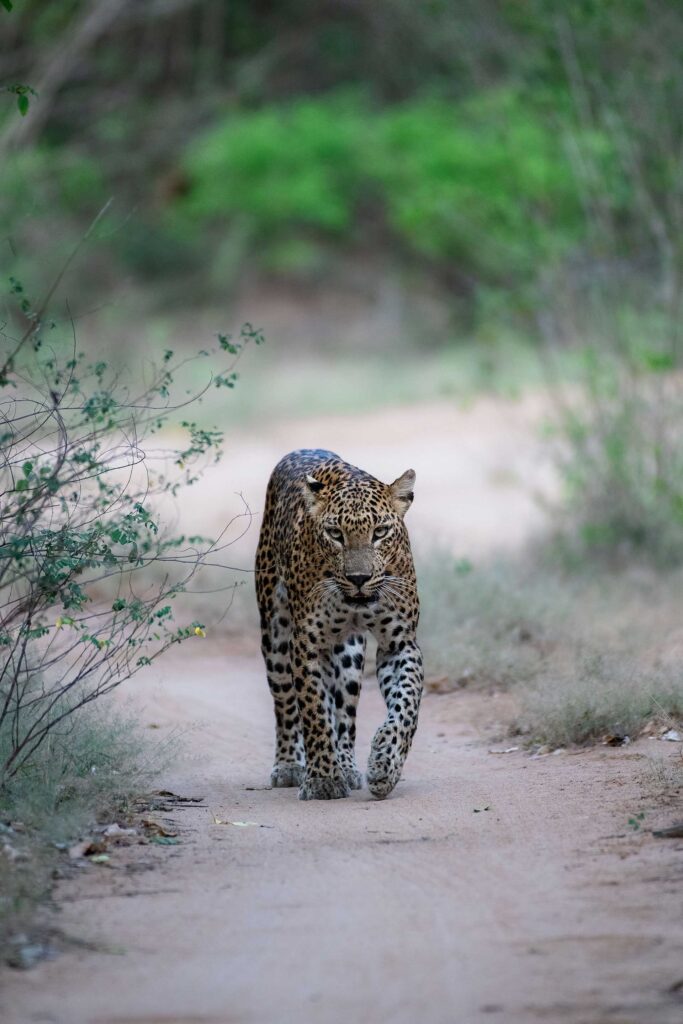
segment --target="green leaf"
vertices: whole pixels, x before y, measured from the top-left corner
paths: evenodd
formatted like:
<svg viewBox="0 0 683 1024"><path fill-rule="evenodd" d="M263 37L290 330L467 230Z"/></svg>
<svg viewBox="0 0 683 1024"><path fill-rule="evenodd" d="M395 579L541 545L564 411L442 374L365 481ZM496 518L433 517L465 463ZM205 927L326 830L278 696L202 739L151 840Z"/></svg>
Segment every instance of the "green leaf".
<svg viewBox="0 0 683 1024"><path fill-rule="evenodd" d="M13 5L12 0L0 0L0 2L5 9L9 12L11 12L13 8Z"/></svg>
<svg viewBox="0 0 683 1024"><path fill-rule="evenodd" d="M675 360L673 355L669 353L652 350L647 350L642 353L642 361L646 369L656 373L662 373L675 369Z"/></svg>
<svg viewBox="0 0 683 1024"><path fill-rule="evenodd" d="M21 116L25 116L27 114L29 107L29 101L28 96L24 94L20 94L17 98L17 105ZM6 0L2 1L6 3Z"/></svg>
<svg viewBox="0 0 683 1024"><path fill-rule="evenodd" d="M21 479L17 481L16 487L16 491L26 491L28 488L28 481L25 479Z"/></svg>
<svg viewBox="0 0 683 1024"><path fill-rule="evenodd" d="M159 845L169 846L172 845L178 845L180 842L180 840L176 838L167 836L155 836L150 839L150 842Z"/></svg>

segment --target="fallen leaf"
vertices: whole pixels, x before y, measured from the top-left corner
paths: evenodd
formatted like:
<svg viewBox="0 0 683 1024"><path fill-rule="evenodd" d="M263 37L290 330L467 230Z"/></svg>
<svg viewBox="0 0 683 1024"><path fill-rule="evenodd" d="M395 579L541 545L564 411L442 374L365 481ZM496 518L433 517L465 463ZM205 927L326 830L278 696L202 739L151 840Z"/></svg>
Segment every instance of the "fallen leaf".
<svg viewBox="0 0 683 1024"><path fill-rule="evenodd" d="M447 694L465 688L475 677L474 673L470 670L466 670L457 677L453 678L447 675L428 677L425 681L425 688L430 692L437 694Z"/></svg>
<svg viewBox="0 0 683 1024"><path fill-rule="evenodd" d="M111 858L108 854L102 853L97 854L89 858L92 863L101 864L105 864L109 863Z"/></svg>
<svg viewBox="0 0 683 1024"><path fill-rule="evenodd" d="M151 837L150 842L154 844L161 845L177 845L181 842L179 839L169 836L156 835Z"/></svg>
<svg viewBox="0 0 683 1024"><path fill-rule="evenodd" d="M134 828L123 828L116 823L112 823L104 828L102 832L103 835L108 838L112 838L128 836L137 836L139 832Z"/></svg>
<svg viewBox="0 0 683 1024"><path fill-rule="evenodd" d="M230 825L243 828L248 827L259 827L268 828L273 826L268 826L252 821L223 820L216 815L212 814L214 825Z"/></svg>
<svg viewBox="0 0 683 1024"><path fill-rule="evenodd" d="M604 745L618 747L630 744L631 741L629 735L615 734L606 734L602 741Z"/></svg>
<svg viewBox="0 0 683 1024"><path fill-rule="evenodd" d="M200 803L205 797L181 796L166 789L162 789L154 792L152 795L159 796L176 801L180 803Z"/></svg>
<svg viewBox="0 0 683 1024"><path fill-rule="evenodd" d="M517 746L513 746L503 749L489 749L489 753L494 754L508 754L513 752L517 752L520 748Z"/></svg>
<svg viewBox="0 0 683 1024"><path fill-rule="evenodd" d="M102 853L104 849L104 844L100 842L96 842L92 838L88 838L71 846L68 851L70 859L79 859L92 854Z"/></svg>
<svg viewBox="0 0 683 1024"><path fill-rule="evenodd" d="M177 831L171 831L161 824L150 819L143 819L142 823L146 830L157 836L170 838L177 836Z"/></svg>
<svg viewBox="0 0 683 1024"><path fill-rule="evenodd" d="M683 742L683 737L679 731L673 729L669 729L660 737L662 740L674 742Z"/></svg>

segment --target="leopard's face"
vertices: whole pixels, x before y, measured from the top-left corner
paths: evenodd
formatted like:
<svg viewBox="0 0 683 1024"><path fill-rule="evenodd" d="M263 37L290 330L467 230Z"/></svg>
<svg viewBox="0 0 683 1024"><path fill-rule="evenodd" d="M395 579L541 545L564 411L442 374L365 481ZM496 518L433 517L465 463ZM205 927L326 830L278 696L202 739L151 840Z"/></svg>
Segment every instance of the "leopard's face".
<svg viewBox="0 0 683 1024"><path fill-rule="evenodd" d="M393 484L387 485L375 480L351 481L336 487L333 480L306 478L311 526L317 547L317 561L322 571L325 591L338 594L345 603L352 606L372 605L383 596L389 597L401 590L402 583L401 556L410 549L403 517L412 501L415 474L410 470Z"/></svg>

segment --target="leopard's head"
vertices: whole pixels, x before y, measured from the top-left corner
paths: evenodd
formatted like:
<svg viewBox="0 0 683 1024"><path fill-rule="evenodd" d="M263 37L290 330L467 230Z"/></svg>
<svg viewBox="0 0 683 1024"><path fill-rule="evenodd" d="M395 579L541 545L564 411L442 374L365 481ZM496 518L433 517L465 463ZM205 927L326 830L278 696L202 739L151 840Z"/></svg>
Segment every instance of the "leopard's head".
<svg viewBox="0 0 683 1024"><path fill-rule="evenodd" d="M306 477L304 491L327 588L338 590L349 605L367 605L377 600L382 594L400 590L402 583L402 569L409 546L408 536L403 519L413 500L415 473L411 468L389 486L371 477L354 478L338 483L310 475Z"/></svg>

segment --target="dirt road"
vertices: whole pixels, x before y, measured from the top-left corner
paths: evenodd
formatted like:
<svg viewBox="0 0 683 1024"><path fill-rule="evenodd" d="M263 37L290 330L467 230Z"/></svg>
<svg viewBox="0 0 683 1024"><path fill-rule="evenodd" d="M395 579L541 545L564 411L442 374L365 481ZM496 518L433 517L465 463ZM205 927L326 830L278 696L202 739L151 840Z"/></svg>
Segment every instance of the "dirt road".
<svg viewBox="0 0 683 1024"><path fill-rule="evenodd" d="M458 1024L494 1020L512 1024L681 1024L683 1006L683 919L680 913L680 844L630 830L627 819L644 806L642 782L648 743L532 758L525 752L493 753L492 722L505 719L507 698L466 694L427 697L404 778L389 801L375 802L362 790L344 801L301 803L293 791L267 789L272 747L272 710L252 632L239 641L189 646L135 683L134 697L143 721L158 728L154 736L174 736L180 729L185 754L163 774L163 786L177 793L204 797L200 805L156 815L179 833L179 846L132 846L114 851L109 865L93 866L59 885L60 927L95 948L76 948L26 974L5 975L0 1017L7 1024L342 1024ZM359 711L360 764L366 758L370 738L383 713L377 688L367 679ZM259 467L279 440L270 436L243 457ZM507 483L492 476L487 497L504 505ZM475 513L465 484L460 490L459 524ZM387 477L418 461L395 450ZM345 446L328 435L320 440L357 459ZM253 825L214 824L216 818Z"/></svg>

